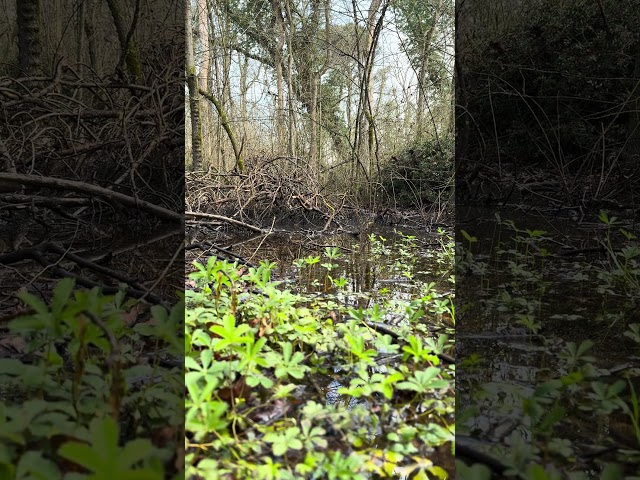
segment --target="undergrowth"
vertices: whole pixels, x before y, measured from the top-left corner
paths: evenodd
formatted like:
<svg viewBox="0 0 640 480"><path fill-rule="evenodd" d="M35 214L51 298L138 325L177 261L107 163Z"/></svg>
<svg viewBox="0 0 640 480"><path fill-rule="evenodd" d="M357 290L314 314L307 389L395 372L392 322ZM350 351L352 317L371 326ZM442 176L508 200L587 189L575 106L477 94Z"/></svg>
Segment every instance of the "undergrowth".
<svg viewBox="0 0 640 480"><path fill-rule="evenodd" d="M74 291L74 280L65 279L57 283L50 306L33 294L22 292L19 297L31 312L10 322L2 345L13 345L15 355L0 359L0 478L14 480L83 480L123 480L179 478L181 467L176 451L182 436L183 404L182 341L177 337L184 318L184 302L177 303L169 312L161 306L152 307L148 322L133 324L140 307L136 301L128 301L122 292L114 296L102 295L98 289Z"/></svg>
<svg viewBox="0 0 640 480"><path fill-rule="evenodd" d="M405 296L394 295L387 287L366 294L365 306L357 306L363 295L355 293L337 249L327 248L323 255L305 257L294 262L298 277L293 291L284 287L291 284L271 279L275 264L265 261L254 269L212 257L204 264L195 263L186 294L186 479L321 479L406 478L447 478L447 472L434 455L438 448L452 451L454 438L454 366L443 364L437 354L450 350L453 340L447 335L454 325L452 294L437 293L434 282L414 281ZM416 268L415 258L419 247L414 238L406 236L391 247L380 237L372 236L372 256L392 255L397 260L388 267L399 280L408 281L428 275ZM444 238L437 271L427 273L446 283L452 272L453 243ZM375 325L392 325L393 334L380 332Z"/></svg>

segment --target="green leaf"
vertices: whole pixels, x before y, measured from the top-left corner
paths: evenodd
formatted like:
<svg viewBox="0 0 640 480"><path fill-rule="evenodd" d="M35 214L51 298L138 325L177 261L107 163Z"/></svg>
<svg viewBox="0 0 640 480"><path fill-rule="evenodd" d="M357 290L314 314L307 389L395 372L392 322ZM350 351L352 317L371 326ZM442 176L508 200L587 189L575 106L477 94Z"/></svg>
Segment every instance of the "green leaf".
<svg viewBox="0 0 640 480"><path fill-rule="evenodd" d="M103 419L96 418L92 420L89 428L94 448L101 453L105 458L114 459L118 457L118 427L115 421L112 417L106 417Z"/></svg>
<svg viewBox="0 0 640 480"><path fill-rule="evenodd" d="M55 463L48 459L43 458L42 452L28 451L21 456L16 468L15 478L18 480L26 479L31 480L57 480L61 478L61 473Z"/></svg>
<svg viewBox="0 0 640 480"><path fill-rule="evenodd" d="M49 313L49 310L46 304L39 298L25 291L20 291L17 295L20 300L21 300L30 307L38 314L45 315Z"/></svg>
<svg viewBox="0 0 640 480"><path fill-rule="evenodd" d="M469 243L473 243L477 242L477 238L473 236L470 235L467 231L463 230L461 230L461 232L463 236Z"/></svg>
<svg viewBox="0 0 640 480"><path fill-rule="evenodd" d="M69 278L65 278L57 284L54 292L51 304L51 310L54 316L59 316L62 311L69 300L71 294L74 288L75 284L75 279Z"/></svg>
<svg viewBox="0 0 640 480"><path fill-rule="evenodd" d="M68 442L59 447L58 454L64 458L86 468L91 471L96 472L100 471L105 467L102 456L89 445L76 442Z"/></svg>
<svg viewBox="0 0 640 480"><path fill-rule="evenodd" d="M146 458L153 450L153 446L149 439L136 439L127 443L123 450L119 455L118 462L119 468L125 470L133 467L137 463Z"/></svg>

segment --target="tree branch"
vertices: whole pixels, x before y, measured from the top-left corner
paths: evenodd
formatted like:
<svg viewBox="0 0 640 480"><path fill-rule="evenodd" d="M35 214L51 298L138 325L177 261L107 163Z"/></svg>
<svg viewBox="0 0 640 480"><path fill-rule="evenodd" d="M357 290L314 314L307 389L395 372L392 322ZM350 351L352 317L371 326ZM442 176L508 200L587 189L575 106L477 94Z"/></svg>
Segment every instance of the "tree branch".
<svg viewBox="0 0 640 480"><path fill-rule="evenodd" d="M9 183L68 190L101 197L113 203L139 209L173 222L183 222L183 216L181 214L142 200L98 186L78 181L34 175L5 173L0 173L0 184L5 184Z"/></svg>

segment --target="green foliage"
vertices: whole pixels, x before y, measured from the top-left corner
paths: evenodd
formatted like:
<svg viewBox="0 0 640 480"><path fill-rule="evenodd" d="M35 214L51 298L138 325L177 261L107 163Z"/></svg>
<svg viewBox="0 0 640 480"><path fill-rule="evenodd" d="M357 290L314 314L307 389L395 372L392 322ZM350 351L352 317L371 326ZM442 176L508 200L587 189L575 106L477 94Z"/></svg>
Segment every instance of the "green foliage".
<svg viewBox="0 0 640 480"><path fill-rule="evenodd" d="M601 478L623 478L622 468L634 469L640 457L640 409L637 396L638 370L624 368L617 376L602 353L604 341L585 338L604 319L615 318L614 322L597 329L613 339L617 347L625 338L640 346L640 326L630 322L624 312L634 308L640 298L640 290L637 286L640 277L636 261L637 238L627 231L615 232L619 224L616 218L600 211L599 219L604 228L602 243L608 257L597 264L560 262L548 250L555 239L542 230L518 228L512 221L498 220L498 226L509 229L509 236L492 249L493 274L491 278L475 278L481 288L465 299L468 303L460 309L465 312L482 305L483 320L490 319L497 331L513 335L528 343L526 351L535 375L527 383L475 381L475 365L489 361L474 353L463 361L469 384L473 385L457 402L459 409L457 431L466 432L479 416L511 424L507 434L503 433L500 444L491 449L491 454L510 469L507 474L527 479L566 478L566 474L575 467L575 457L597 433L591 429L595 423L607 425L607 432L617 432L613 461L604 470ZM478 242L469 232L462 232L457 245L458 265L468 279L488 275L486 264L477 260ZM579 300L586 296L593 297L591 305L604 309L600 317L588 318ZM486 475L480 466L471 467L458 462L459 472L463 479ZM585 279L597 284L592 289L572 296L565 293L580 289ZM582 340L576 342L564 340L555 335L564 328ZM630 425L630 429L619 432L615 425L619 422ZM548 335L544 327L551 323L553 334ZM578 325L578 332L570 331L571 325ZM574 478L588 478L573 471ZM553 365L550 369L546 361L553 357ZM565 308L572 313L558 313Z"/></svg>
<svg viewBox="0 0 640 480"><path fill-rule="evenodd" d="M237 478L283 479L306 478L365 479L374 474L386 479L418 462L436 476L444 471L429 460L429 448L453 441L454 369L443 366L429 348L447 350L452 345L448 337L429 338L423 330L427 311L439 311L434 300L442 300L433 289L414 289L410 299L400 300L380 293L375 304L363 309L348 302L348 282L339 250L328 247L322 256L312 256L294 261L300 282L292 292L270 278L273 265L263 261L256 269L212 258L190 275L197 285L186 292L186 433L187 461L186 474L215 479L227 474ZM399 261L389 264L391 271L422 277L412 261L418 247L413 237L402 237L394 246L382 246L383 241L373 237L371 250L387 250ZM390 314L399 317L399 331L408 333L396 338L373 331L366 322L380 321ZM346 281L341 287L329 281L314 287L312 273L326 279L339 276ZM411 353L401 362L393 358L407 344ZM322 295L300 292L322 287Z"/></svg>
<svg viewBox="0 0 640 480"><path fill-rule="evenodd" d="M342 105L343 98L347 88L346 83L349 77L345 77L344 72L337 69L332 69L321 84L319 93L322 106L321 112L321 124L328 133L338 154L344 157L348 156L350 135L348 126L345 120L345 116Z"/></svg>
<svg viewBox="0 0 640 480"><path fill-rule="evenodd" d="M441 32L452 31L454 18L453 3L445 2L418 0L400 0L392 4L398 25L408 38L406 50L409 59L416 72L420 71L421 64L424 58L428 64L429 82L421 87L425 89L430 88L441 88L446 84L445 79L449 78L448 68L446 56L446 49L440 44L444 39Z"/></svg>
<svg viewBox="0 0 640 480"><path fill-rule="evenodd" d="M66 443L57 451L60 456L92 472L88 478L92 480L109 480L115 478L130 480L155 480L163 477L162 472L158 467L134 468L139 464L151 457L154 448L148 439L138 439L128 442L123 448L119 448L118 427L112 418L108 417L104 419L94 419L89 426L90 444L71 442Z"/></svg>
<svg viewBox="0 0 640 480"><path fill-rule="evenodd" d="M128 327L123 318L137 307L136 301L126 300L122 292L112 296L102 295L98 289L75 291L73 279L64 279L56 286L49 306L34 294L22 292L19 297L34 312L9 322L9 334L22 337L27 345L19 357L0 359L0 382L2 394L0 404L0 477L10 479L135 479L161 480L170 474L165 469L176 450L176 443L171 443L160 449L149 440L158 429L181 430L183 415L182 369L160 367L162 356L169 355L181 359L183 346L177 327L183 324L184 303L180 302L169 311L159 306L151 308L152 323ZM138 364L139 349L146 349L150 358L147 364Z"/></svg>

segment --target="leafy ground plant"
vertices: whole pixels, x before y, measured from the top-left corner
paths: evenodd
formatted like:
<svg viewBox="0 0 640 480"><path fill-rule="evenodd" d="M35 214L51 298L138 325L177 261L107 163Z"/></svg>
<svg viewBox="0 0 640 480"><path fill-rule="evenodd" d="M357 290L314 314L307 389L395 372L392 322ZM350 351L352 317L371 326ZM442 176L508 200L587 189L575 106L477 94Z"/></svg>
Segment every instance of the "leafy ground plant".
<svg viewBox="0 0 640 480"><path fill-rule="evenodd" d="M181 466L176 455L178 440L182 434L183 404L182 342L175 336L184 319L184 302L179 302L169 311L160 306L153 307L145 314L140 314L141 307L137 302L125 300L124 294L104 296L97 290L74 290L73 279L64 279L58 283L49 306L37 296L24 292L19 296L30 312L11 321L5 339L14 339L19 347L13 357L0 359L0 478L20 480L98 479L157 480L179 477ZM143 323L132 321L144 316L149 320Z"/></svg>
<svg viewBox="0 0 640 480"><path fill-rule="evenodd" d="M357 303L337 249L327 249L321 259L313 256L295 261L300 282L293 291L271 278L275 264L264 262L254 269L212 257L205 264L195 263L186 292L186 478L325 479L414 478L445 478L452 473L450 462L454 436L454 366L442 362L440 355L452 348L452 340L444 331L453 327L452 297L438 294L428 282L417 281L407 297L397 298L389 291L375 292L376 302ZM413 260L419 246L409 238L396 244L402 252L386 251L395 257L389 268L407 280L426 276L415 268ZM319 269L320 281L312 281L311 268ZM382 250L382 240L374 237L374 249ZM440 326L440 334L429 330Z"/></svg>

